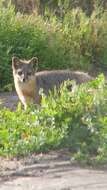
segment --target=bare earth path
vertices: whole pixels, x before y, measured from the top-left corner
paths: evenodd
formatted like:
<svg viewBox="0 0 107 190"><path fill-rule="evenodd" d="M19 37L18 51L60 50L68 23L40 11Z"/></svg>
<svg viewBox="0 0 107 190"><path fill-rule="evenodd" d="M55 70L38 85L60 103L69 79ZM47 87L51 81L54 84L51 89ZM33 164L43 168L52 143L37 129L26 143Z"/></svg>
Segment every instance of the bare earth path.
<svg viewBox="0 0 107 190"><path fill-rule="evenodd" d="M86 190L107 190L107 171L103 170L97 170L90 168L85 167L87 168L72 165L70 161L70 156L69 152L63 150L63 151L50 152L50 153L42 155L43 154L30 156L25 159L21 159L20 161L14 160L1 160L0 173L0 190Z"/></svg>
<svg viewBox="0 0 107 190"><path fill-rule="evenodd" d="M71 164L70 160L71 156L69 152L65 150L61 151L57 151L51 152L47 154L31 155L29 157L18 160L14 159L13 160L0 158L0 190L107 190L107 170L99 170L91 168L87 168L76 166L73 164ZM14 110L16 106L18 101L18 96L14 93L11 94L5 93L1 94L0 95L0 104L3 108L5 106L10 108Z"/></svg>
<svg viewBox="0 0 107 190"><path fill-rule="evenodd" d="M15 92L11 92L7 93L9 92L3 92L5 93L0 93L0 107L6 107L12 109L10 110L14 110L15 109L18 102L18 97Z"/></svg>

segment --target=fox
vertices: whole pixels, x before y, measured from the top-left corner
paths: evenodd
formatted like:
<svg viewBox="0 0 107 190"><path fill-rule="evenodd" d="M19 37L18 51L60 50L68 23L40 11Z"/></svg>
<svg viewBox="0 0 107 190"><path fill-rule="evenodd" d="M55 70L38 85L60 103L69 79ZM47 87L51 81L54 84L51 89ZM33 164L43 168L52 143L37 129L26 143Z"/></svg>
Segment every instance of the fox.
<svg viewBox="0 0 107 190"><path fill-rule="evenodd" d="M48 71L48 70L37 72L38 68L38 58L36 57L34 57L29 60L24 60L14 56L13 58L12 56L12 66L14 82L16 91L21 102L26 110L28 106L29 103L38 104L40 104L41 100L41 96L39 95L39 91L42 87L44 94L48 95L49 91L53 90L55 88L53 87L59 88L61 84L65 81L70 80L75 80L77 84L79 84L93 80L93 77L86 73L78 71L62 70L56 70Z"/></svg>

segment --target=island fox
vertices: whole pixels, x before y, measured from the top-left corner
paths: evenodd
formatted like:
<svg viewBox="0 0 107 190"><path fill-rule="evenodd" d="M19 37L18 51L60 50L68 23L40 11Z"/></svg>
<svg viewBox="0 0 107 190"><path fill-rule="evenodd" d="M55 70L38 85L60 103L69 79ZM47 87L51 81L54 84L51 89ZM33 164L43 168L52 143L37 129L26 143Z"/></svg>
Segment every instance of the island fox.
<svg viewBox="0 0 107 190"><path fill-rule="evenodd" d="M93 79L93 78L86 73L82 72L73 72L69 70L60 70L48 71L36 72L38 67L38 59L35 57L28 61L19 59L18 57L13 57L12 60L12 65L14 81L16 90L19 97L19 98L24 106L25 110L27 107L27 105L29 102L34 103L40 103L40 99L39 90L41 88L43 88L44 93L47 95L50 89L51 91L55 86L58 87L59 87L62 82L68 80L74 80L78 83L81 83L89 81Z"/></svg>

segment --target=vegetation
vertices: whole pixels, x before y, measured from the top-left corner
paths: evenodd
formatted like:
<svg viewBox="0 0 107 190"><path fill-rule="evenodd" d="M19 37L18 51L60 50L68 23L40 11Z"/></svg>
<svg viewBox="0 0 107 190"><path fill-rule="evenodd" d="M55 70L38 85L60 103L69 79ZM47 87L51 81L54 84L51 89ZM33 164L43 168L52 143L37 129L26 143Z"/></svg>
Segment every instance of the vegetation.
<svg viewBox="0 0 107 190"><path fill-rule="evenodd" d="M8 156L16 156L25 155L32 152L47 151L47 150L62 147L68 147L73 154L74 159L98 162L103 163L107 161L107 97L107 85L106 87L104 76L100 75L97 79L89 83L78 86L72 81L64 84L59 92L50 93L48 99L43 93L41 107L35 106L37 107L32 106L25 112L19 106L15 113L7 109L0 109L0 155ZM46 9L44 16L38 15L34 11L32 14L28 15L17 12L15 12L15 9L10 3L7 7L3 5L1 0L0 3L0 78L0 89L11 90L13 81L12 77L11 60L12 56L15 55L25 59L29 59L34 56L37 56L39 60L39 70L50 69L61 69L65 68L91 71L99 67L101 70L107 68L107 12L102 8L95 7L90 13L84 12L81 8L69 9L64 5L64 11L62 15L53 14L53 11ZM66 87L68 83L72 83L73 87L73 91L69 92ZM62 4L58 7L61 9Z"/></svg>
<svg viewBox="0 0 107 190"><path fill-rule="evenodd" d="M97 10L89 17L80 9L74 9L66 13L63 19L59 19L55 16L48 17L47 14L44 18L33 13L32 15L23 15L19 13L16 14L13 7L9 4L7 8L4 8L1 2L0 9L0 61L0 87L6 86L13 81L12 76L11 62L11 58L14 54L22 58L28 59L36 55L39 59L39 69L61 69L65 68L76 69L91 70L95 65L95 68L98 64L101 68L106 67L107 61L107 23L106 21L107 17L107 13L101 10Z"/></svg>
<svg viewBox="0 0 107 190"><path fill-rule="evenodd" d="M91 14L96 6L102 6L104 10L105 9L107 8L107 4L106 0L50 0L52 1L48 0L27 0L23 1L19 0L11 0L11 2L15 5L16 11L18 11L24 13L31 13L31 12L36 10L37 13L42 15L46 13L44 12L48 10L47 9L52 13L58 15L56 16L61 16L66 13L65 12L74 8L79 7L85 12L86 12L87 15L91 15ZM2 0L6 3L4 3L6 6L7 1L6 0Z"/></svg>
<svg viewBox="0 0 107 190"><path fill-rule="evenodd" d="M48 98L41 92L42 96L42 102L41 107L29 108L25 113L19 106L16 112L11 111L6 109L0 111L0 155L16 155L18 156L27 154L31 152L45 151L56 148L61 147L69 147L74 156L75 159L92 161L92 160L103 163L107 160L107 113L107 87L105 83L103 75L100 75L97 79L91 82L77 86L74 81L65 83L60 90L60 95L55 89L53 94L52 92ZM66 87L68 83L72 83L73 87L73 91L69 92Z"/></svg>

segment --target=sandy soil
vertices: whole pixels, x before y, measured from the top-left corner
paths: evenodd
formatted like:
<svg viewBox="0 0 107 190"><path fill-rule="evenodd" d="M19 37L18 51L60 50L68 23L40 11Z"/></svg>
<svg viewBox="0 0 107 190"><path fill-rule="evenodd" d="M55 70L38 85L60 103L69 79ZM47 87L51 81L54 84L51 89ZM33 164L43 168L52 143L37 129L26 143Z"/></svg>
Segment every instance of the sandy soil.
<svg viewBox="0 0 107 190"><path fill-rule="evenodd" d="M17 94L14 92L8 92L10 93L6 92L4 93L0 93L0 107L6 107L12 109L10 110L15 110L16 107L19 99L18 98Z"/></svg>
<svg viewBox="0 0 107 190"><path fill-rule="evenodd" d="M59 151L53 151L46 154L33 155L29 155L28 157L17 160L16 158L14 159L5 159L1 158L0 163L0 190L107 190L107 171L105 170L101 170L95 169L91 167L82 167L72 164L70 160L71 156L70 152L66 150L61 150Z"/></svg>

